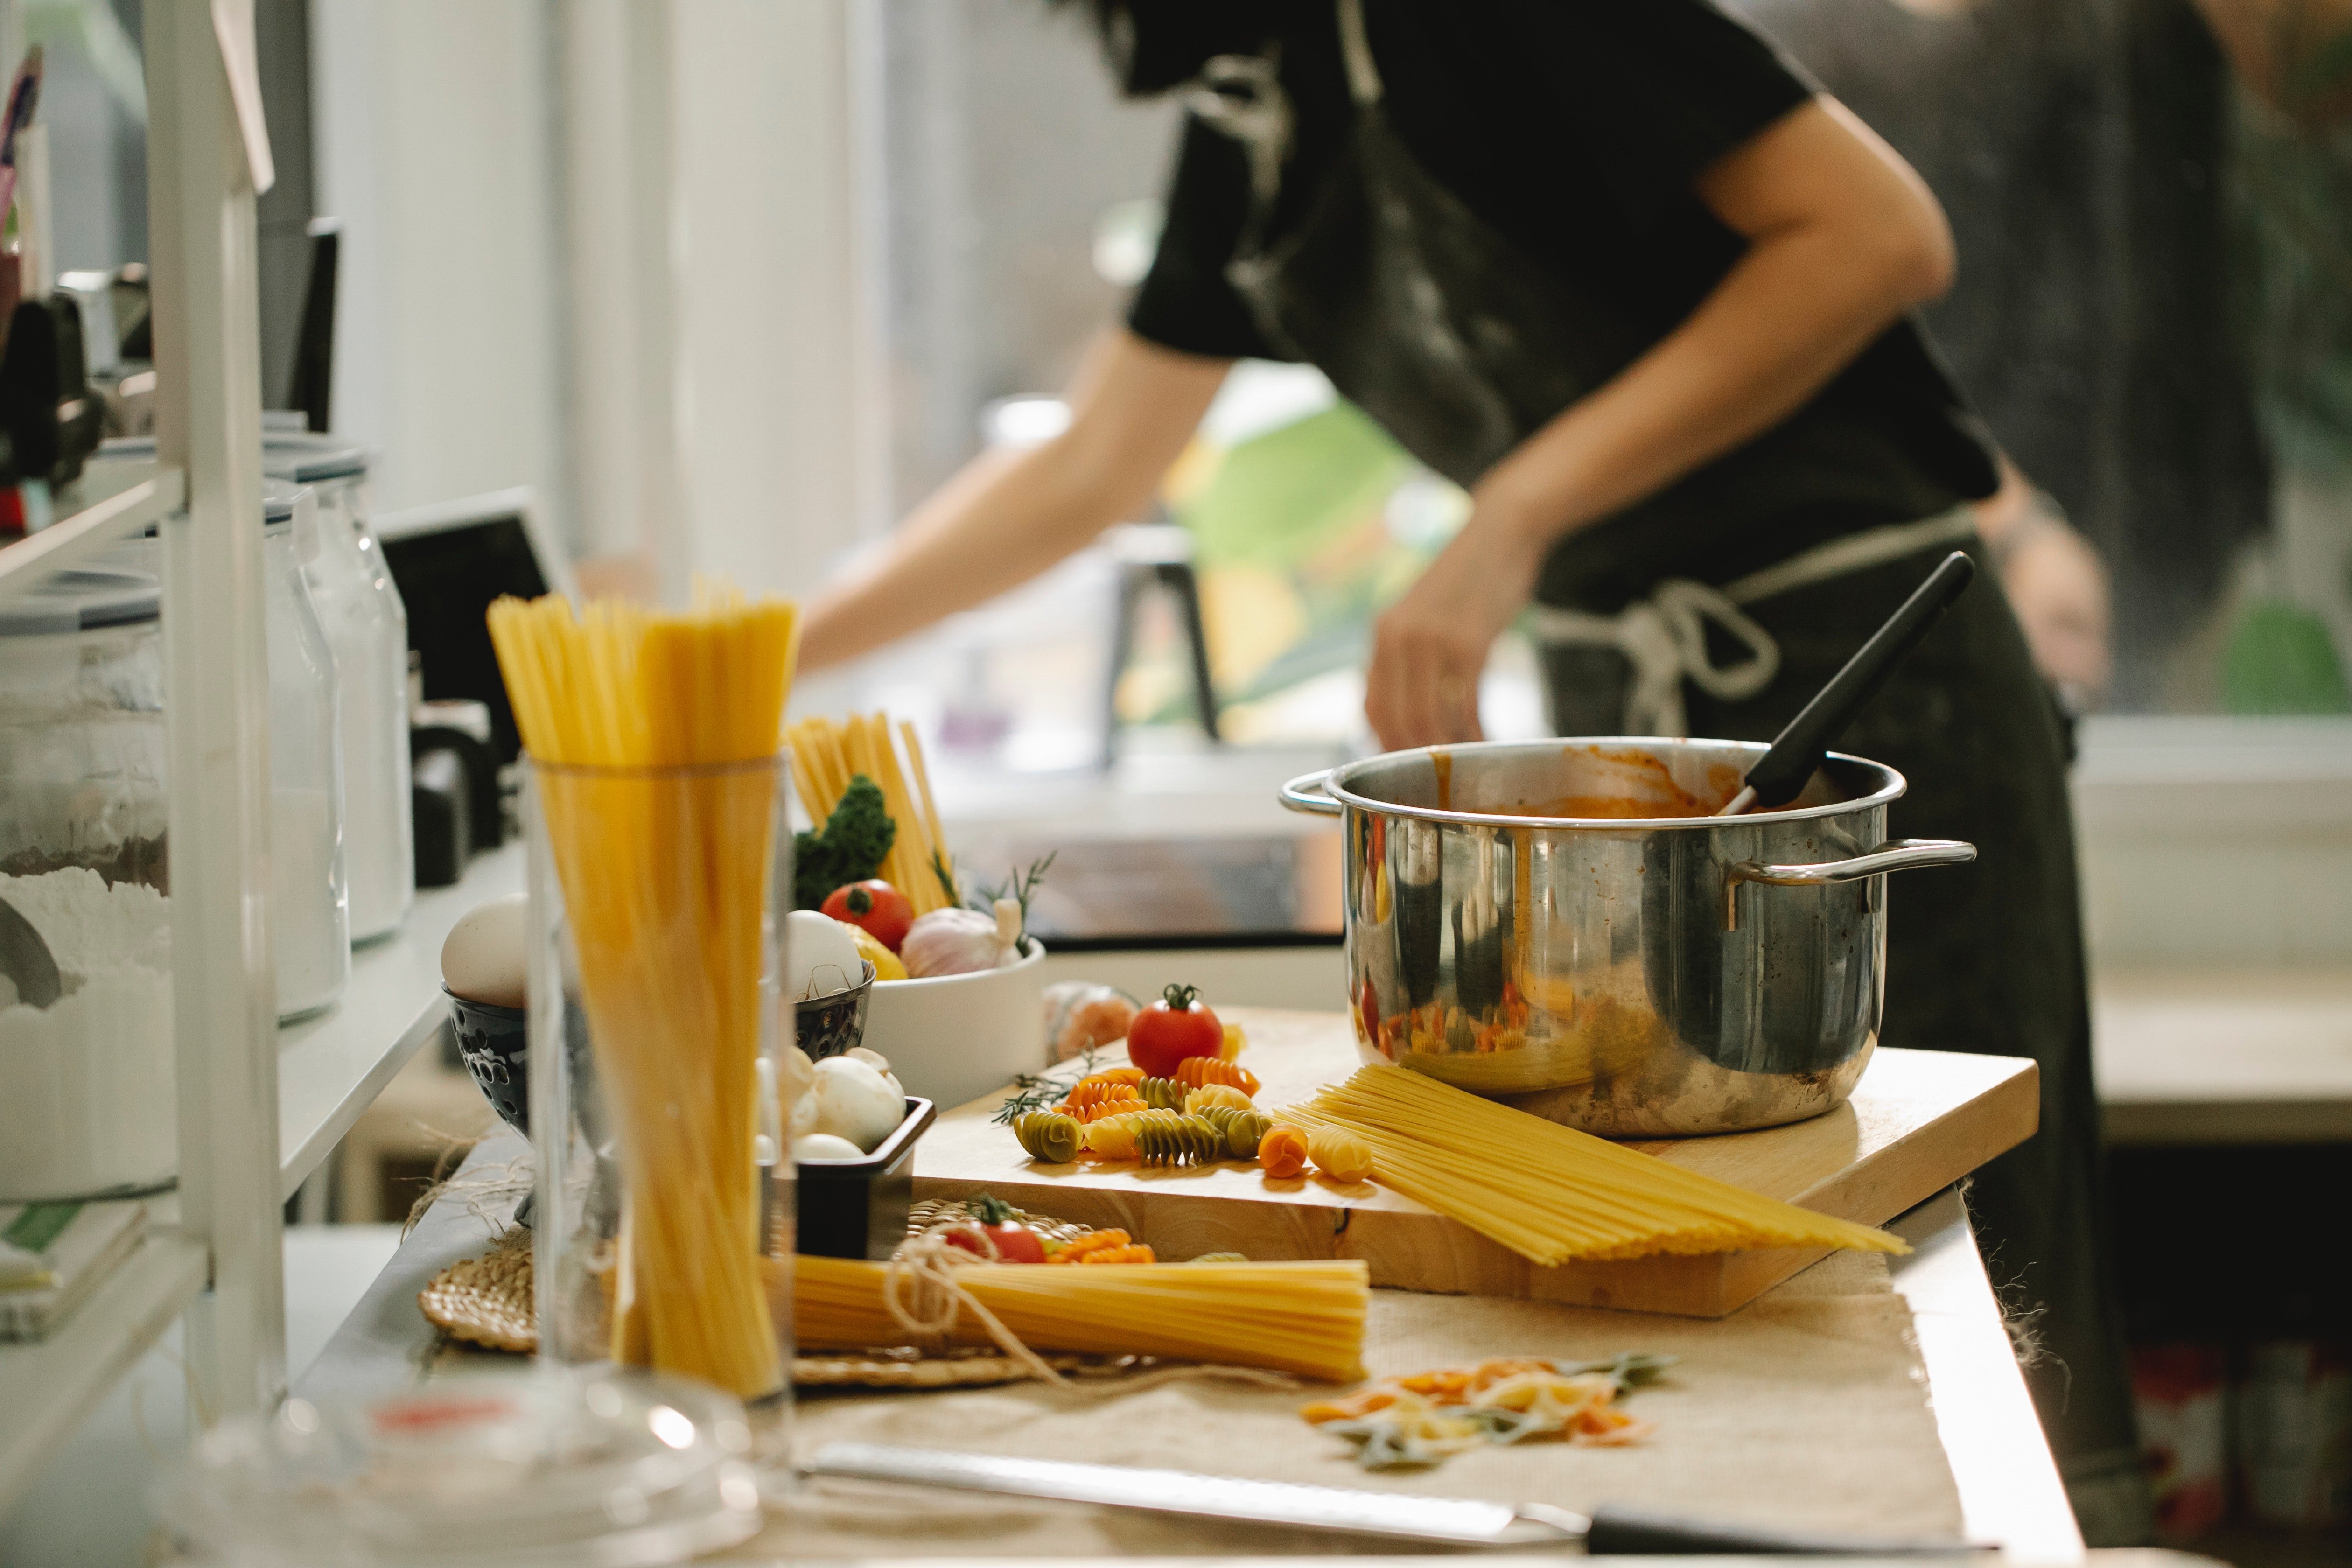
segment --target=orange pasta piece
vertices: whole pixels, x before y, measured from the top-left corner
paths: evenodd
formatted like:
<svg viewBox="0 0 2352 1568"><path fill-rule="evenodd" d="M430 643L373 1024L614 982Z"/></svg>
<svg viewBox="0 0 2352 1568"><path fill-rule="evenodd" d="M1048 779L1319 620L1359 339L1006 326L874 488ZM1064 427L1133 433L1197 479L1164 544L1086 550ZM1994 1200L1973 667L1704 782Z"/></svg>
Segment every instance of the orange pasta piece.
<svg viewBox="0 0 2352 1568"><path fill-rule="evenodd" d="M1115 1264L1150 1264L1157 1261L1153 1248L1147 1244L1135 1244L1124 1247L1104 1248L1089 1252L1076 1260L1081 1265Z"/></svg>
<svg viewBox="0 0 2352 1568"><path fill-rule="evenodd" d="M1260 1080L1247 1069L1232 1061L1207 1056L1195 1056L1183 1058L1179 1064L1174 1076L1179 1082L1194 1089L1214 1084L1229 1086L1238 1089L1245 1096L1254 1098L1262 1086Z"/></svg>
<svg viewBox="0 0 2352 1568"><path fill-rule="evenodd" d="M1149 1108L1140 1100L1130 1096L1125 1099L1106 1099L1088 1105L1081 1106L1067 1103L1055 1109L1086 1125L1108 1117L1143 1110Z"/></svg>
<svg viewBox="0 0 2352 1568"><path fill-rule="evenodd" d="M1258 1158L1266 1177L1280 1179L1297 1176L1306 1169L1309 1152L1307 1136L1299 1128L1286 1124L1276 1124L1269 1128L1260 1142Z"/></svg>
<svg viewBox="0 0 2352 1568"><path fill-rule="evenodd" d="M1088 1079L1082 1081L1072 1089L1066 1102L1070 1108L1078 1109L1115 1100L1141 1100L1133 1086L1126 1083Z"/></svg>
<svg viewBox="0 0 2352 1568"><path fill-rule="evenodd" d="M1087 1232L1065 1244L1048 1258L1051 1264L1075 1264L1091 1252L1128 1247L1131 1242L1131 1237L1123 1229L1113 1228Z"/></svg>

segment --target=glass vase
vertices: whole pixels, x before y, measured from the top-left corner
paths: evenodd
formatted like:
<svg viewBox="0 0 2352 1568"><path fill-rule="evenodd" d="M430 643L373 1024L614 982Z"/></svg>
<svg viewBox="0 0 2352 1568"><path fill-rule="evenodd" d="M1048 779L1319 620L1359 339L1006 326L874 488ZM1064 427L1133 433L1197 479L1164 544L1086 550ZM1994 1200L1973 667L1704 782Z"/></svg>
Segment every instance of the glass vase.
<svg viewBox="0 0 2352 1568"><path fill-rule="evenodd" d="M533 940L529 977L530 1114L538 1164L534 1249L541 1356L570 1363L609 1362L696 1378L748 1401L782 1400L791 1363L793 1188L780 1096L780 938L792 888L783 766L778 759L754 763L664 769L608 769L530 763L526 821Z"/></svg>

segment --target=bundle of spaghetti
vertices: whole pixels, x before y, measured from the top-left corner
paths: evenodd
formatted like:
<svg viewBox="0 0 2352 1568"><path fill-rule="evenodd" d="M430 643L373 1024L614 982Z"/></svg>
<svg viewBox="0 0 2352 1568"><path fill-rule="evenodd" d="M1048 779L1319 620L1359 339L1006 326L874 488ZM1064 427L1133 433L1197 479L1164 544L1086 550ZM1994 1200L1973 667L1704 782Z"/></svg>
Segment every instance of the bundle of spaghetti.
<svg viewBox="0 0 2352 1568"><path fill-rule="evenodd" d="M1369 1291L1367 1267L1358 1259L1266 1263L1117 1264L1074 1268L978 1264L956 1269L955 1281L1032 1349L1110 1355L1140 1354L1268 1368L1332 1382L1359 1379ZM803 1256L797 1259L793 1300L798 1342L803 1348L862 1349L902 1343L906 1338L884 1303L885 1263ZM953 1344L987 1344L991 1338L966 1310L947 1337Z"/></svg>
<svg viewBox="0 0 2352 1568"><path fill-rule="evenodd" d="M579 614L562 598L500 599L488 611L488 626L534 775L579 967L596 1073L623 1151L624 1207L610 1332L614 1359L693 1375L742 1395L766 1394L782 1383L782 1364L759 1264L762 1243L757 1137L762 915L767 904L782 713L796 652L796 610L782 602L747 603L738 591L698 584L694 609L676 615L600 602Z"/></svg>
<svg viewBox="0 0 2352 1568"><path fill-rule="evenodd" d="M1371 1144L1374 1180L1457 1220L1538 1264L1766 1247L1824 1247L1900 1253L1908 1247L1883 1231L1774 1200L1652 1156L1470 1094L1405 1068L1371 1065L1279 1116L1307 1130L1343 1128Z"/></svg>
<svg viewBox="0 0 2352 1568"><path fill-rule="evenodd" d="M814 824L821 826L836 807L854 776L864 774L880 788L897 832L878 875L908 897L918 915L958 903L949 889L954 872L929 784L921 744L911 722L898 723L896 743L887 714L850 715L845 722L816 715L793 723L786 731L794 786ZM905 767L900 766L899 746L905 750Z"/></svg>

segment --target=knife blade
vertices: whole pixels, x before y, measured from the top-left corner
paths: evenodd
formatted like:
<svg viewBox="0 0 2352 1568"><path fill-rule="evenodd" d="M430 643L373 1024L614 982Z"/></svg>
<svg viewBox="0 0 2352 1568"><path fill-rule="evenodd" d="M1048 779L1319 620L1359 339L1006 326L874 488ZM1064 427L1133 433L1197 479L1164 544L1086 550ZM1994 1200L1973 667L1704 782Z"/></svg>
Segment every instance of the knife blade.
<svg viewBox="0 0 2352 1568"><path fill-rule="evenodd" d="M1582 1545L1594 1554L1724 1553L1832 1555L1958 1554L1984 1550L1965 1544L1848 1540L1723 1526L1630 1509L1602 1509L1591 1517L1544 1504L1428 1497L1135 1468L855 1443L834 1443L818 1449L801 1468L802 1476L900 1484L1048 1500L1165 1514L1459 1546L1508 1547Z"/></svg>

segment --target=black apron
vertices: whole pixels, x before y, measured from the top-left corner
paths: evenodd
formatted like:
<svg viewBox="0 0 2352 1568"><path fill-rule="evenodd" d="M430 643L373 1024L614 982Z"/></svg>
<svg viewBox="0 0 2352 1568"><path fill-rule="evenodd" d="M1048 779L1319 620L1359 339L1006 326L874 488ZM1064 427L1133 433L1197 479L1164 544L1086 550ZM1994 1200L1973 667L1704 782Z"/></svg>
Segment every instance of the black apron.
<svg viewBox="0 0 2352 1568"><path fill-rule="evenodd" d="M1885 1043L2031 1057L2042 1067L2042 1131L1977 1174L1969 1198L1981 1250L2013 1316L2044 1348L2026 1376L2086 1530L2095 1537L2131 1536L2147 1516L2118 1313L2107 1273L2084 973L2063 752L2057 718L2003 596L1987 581L1962 600L1850 730L1843 746L1904 772L1911 790L1891 811L1892 835L1965 838L1980 848L1977 864L1910 877L1892 896ZM1227 273L1269 342L1316 365L1418 458L1465 488L1543 425L1646 351L1613 313L1580 296L1431 178L1387 122L1357 0L1339 0L1339 27L1356 115L1349 147L1295 232L1266 243L1288 138L1288 108L1270 62L1239 56L1212 61L1193 99L1196 114L1243 140L1252 160L1254 210ZM1688 710L1695 734L1769 740L1933 566L1941 548L1772 596L1745 608L1780 644L1779 671L1760 693L1734 705L1695 693ZM1624 660L1604 649L1566 649L1546 660L1562 733L1621 733Z"/></svg>

